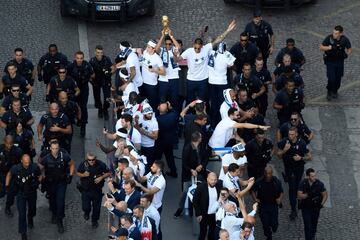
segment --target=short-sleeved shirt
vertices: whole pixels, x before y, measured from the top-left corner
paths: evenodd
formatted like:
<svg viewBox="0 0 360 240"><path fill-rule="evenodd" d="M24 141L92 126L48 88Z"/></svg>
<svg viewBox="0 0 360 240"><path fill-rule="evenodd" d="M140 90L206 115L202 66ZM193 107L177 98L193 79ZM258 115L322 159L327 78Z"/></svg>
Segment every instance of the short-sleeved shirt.
<svg viewBox="0 0 360 240"><path fill-rule="evenodd" d="M15 125L17 121L20 121L23 127L26 128L31 128L31 127L27 125L27 122L33 118L32 114L31 113L28 109L24 108L22 108L20 112L17 114L13 111L12 110L5 112L3 116L1 117L1 121L5 123L7 125L6 130L7 134L8 133L16 128L16 125Z"/></svg>
<svg viewBox="0 0 360 240"><path fill-rule="evenodd" d="M249 99L252 95L252 94L260 92L261 88L262 88L263 84L260 79L258 79L255 75L251 75L249 76L251 77L247 78L242 74L238 74L235 78L236 83L239 89L246 89Z"/></svg>
<svg viewBox="0 0 360 240"><path fill-rule="evenodd" d="M38 65L42 67L43 73L44 82L47 83L50 81L51 77L52 77L58 74L57 72L60 65L67 67L68 63L69 63L67 58L64 54L60 53L58 53L53 56L51 54L47 53L41 57L38 63Z"/></svg>
<svg viewBox="0 0 360 240"><path fill-rule="evenodd" d="M50 94L52 97L54 102L55 101L56 101L58 97L59 92L64 91L70 96L68 97L74 97L75 91L76 93L76 88L78 87L75 81L72 77L68 76L63 80L60 80L58 76L54 76L50 81Z"/></svg>
<svg viewBox="0 0 360 240"><path fill-rule="evenodd" d="M350 49L351 45L350 41L346 36L342 35L339 40L334 39L331 34L326 37L322 43L322 45L327 46L332 46L332 50L325 51L325 61L343 61L347 56L345 49Z"/></svg>
<svg viewBox="0 0 360 240"><path fill-rule="evenodd" d="M248 166L254 168L258 168L266 166L266 165L271 159L271 154L273 147L273 143L268 139L264 139L264 140L261 145L255 140L257 139L252 139L252 140L248 142L245 146L245 150L248 162Z"/></svg>
<svg viewBox="0 0 360 240"><path fill-rule="evenodd" d="M150 72L149 70L149 66L152 66L152 69L158 69L162 67L163 67L163 63L161 59L157 53L153 53L151 56L145 49L143 56L142 57L142 78L144 83L150 85L157 85L158 81L158 74L154 72Z"/></svg>
<svg viewBox="0 0 360 240"><path fill-rule="evenodd" d="M276 205L276 199L281 195L279 194L283 193L283 189L280 181L277 177L273 176L271 180L267 181L262 177L257 180L256 181L252 188L252 191L256 192L257 198L260 199L261 204L261 208L269 204L272 205Z"/></svg>
<svg viewBox="0 0 360 240"><path fill-rule="evenodd" d="M271 25L267 22L263 20L261 20L261 24L257 25L252 21L247 24L245 28L244 32L248 33L249 37L249 41L253 42L254 43L262 50L266 50L269 46L270 42L270 38L269 37L273 35L273 30Z"/></svg>
<svg viewBox="0 0 360 240"><path fill-rule="evenodd" d="M194 49L195 48L189 48L182 53L181 56L182 58L187 60L188 66L188 68L187 79L193 81L199 81L207 79L209 76L208 65L209 55L213 47L211 43L208 43L201 48L200 53L196 53Z"/></svg>
<svg viewBox="0 0 360 240"><path fill-rule="evenodd" d="M255 107L255 102L251 99L248 96L248 99L243 103L238 102L239 108L243 111L247 111L254 107Z"/></svg>
<svg viewBox="0 0 360 240"><path fill-rule="evenodd" d="M84 60L80 66L77 65L76 61L75 61L68 65L67 71L68 76L71 76L75 81L78 87L80 88L85 85L86 87L86 85L90 79L91 75L94 74L94 71L90 63Z"/></svg>
<svg viewBox="0 0 360 240"><path fill-rule="evenodd" d="M224 147L231 138L233 134L234 130L234 125L235 127L236 122L228 117L223 119L222 119L217 125L209 141L209 145L211 148L215 148Z"/></svg>
<svg viewBox="0 0 360 240"><path fill-rule="evenodd" d="M71 161L71 157L70 156L66 151L60 150L59 150L58 154L55 158L51 153L51 152L44 157L41 162L41 165L44 166L45 170L45 174L48 178L48 175L52 173L53 174L55 173L57 176L55 178L60 176L60 175L64 176L66 175L68 171L68 167Z"/></svg>
<svg viewBox="0 0 360 240"><path fill-rule="evenodd" d="M144 118L142 117L140 117L140 124L142 124L142 128L147 132L149 132L158 131L159 129L158 123L154 115L153 116L151 120L144 120ZM141 146L144 147L154 147L155 143L155 140L147 136L142 134L141 137Z"/></svg>
<svg viewBox="0 0 360 240"><path fill-rule="evenodd" d="M292 112L299 112L299 114L304 107L303 98L304 98L303 93L301 89L295 88L292 94L289 95L285 88L283 89L278 92L275 98L274 102L284 107L282 109L278 110L278 115L283 116L287 118L287 120L289 119Z"/></svg>
<svg viewBox="0 0 360 240"><path fill-rule="evenodd" d="M299 138L294 142L296 143L291 142L288 138L283 138L278 144L278 148L282 150L283 150L287 142L289 142L291 146L289 150L283 155L284 165L287 166L291 167L302 166L305 164L304 160L296 161L293 158L296 154L302 157L304 157L309 151L305 142L305 141L300 138Z"/></svg>
<svg viewBox="0 0 360 240"><path fill-rule="evenodd" d="M2 107L4 107L6 111L11 110L11 107L12 101L16 98L11 94L4 98L2 103ZM20 92L19 95L19 97L22 109L23 108L28 108L29 106L29 100L26 94Z"/></svg>
<svg viewBox="0 0 360 240"><path fill-rule="evenodd" d="M30 193L35 192L37 188L39 183L38 179L41 174L40 168L35 163L31 163L28 167L29 168L24 168L21 163L20 164L14 165L10 170L12 179L17 186L18 191L26 193Z"/></svg>
<svg viewBox="0 0 360 240"><path fill-rule="evenodd" d="M322 193L326 191L326 189L324 185L324 183L317 179L315 181L310 187L309 179L303 179L300 183L298 189L298 191L300 191L304 193L307 193L309 197L304 200L301 200L306 204L302 204L303 208L314 208L319 207L321 206L322 198Z"/></svg>
<svg viewBox="0 0 360 240"><path fill-rule="evenodd" d="M69 100L68 101L65 105L62 105L59 101L58 103L59 107L59 111L60 113L64 113L68 118L70 122L70 123L74 124L75 122L75 118L77 117L78 109L79 111L78 106L76 102Z"/></svg>
<svg viewBox="0 0 360 240"><path fill-rule="evenodd" d="M111 71L112 63L111 59L107 56L104 55L101 59L100 61L95 57L91 58L89 62L93 69L95 74L95 82L102 84L105 81L111 81Z"/></svg>
<svg viewBox="0 0 360 240"><path fill-rule="evenodd" d="M89 177L85 177L90 180L90 186L98 186L99 188L103 186L104 182L104 179L101 183L95 184L93 180L96 178L101 176L109 172L109 168L107 167L105 163L100 160L96 160L94 165L92 166L89 164L87 160L84 160L78 167L77 172L82 173L83 173L86 171L90 173Z"/></svg>
<svg viewBox="0 0 360 240"><path fill-rule="evenodd" d="M226 51L222 54L217 52L217 51L212 50L210 54L209 59L209 65L212 58L213 60L213 66L208 65L209 71L209 84L218 85L227 85L227 71L228 67L234 66L233 65L235 61L235 58L230 52Z"/></svg>
<svg viewBox="0 0 360 240"><path fill-rule="evenodd" d="M267 87L265 84L271 82L272 80L271 74L269 70L264 68L262 68L259 72L255 69L257 68L253 68L251 74L254 75Z"/></svg>
<svg viewBox="0 0 360 240"><path fill-rule="evenodd" d="M279 76L285 71L286 65L285 67L282 63L281 65L276 67L273 73L275 76ZM290 66L293 72L300 74L300 69L296 64L292 63L291 62Z"/></svg>
<svg viewBox="0 0 360 240"><path fill-rule="evenodd" d="M34 69L34 65L33 64L29 59L25 58L24 57L20 63L18 62L14 59L8 62L5 67L4 70L5 73L8 73L7 70L8 65L11 63L15 64L15 65L17 69L17 73L24 77L27 81L30 81L32 78L32 73Z"/></svg>
<svg viewBox="0 0 360 240"><path fill-rule="evenodd" d="M250 42L244 47L242 47L240 43L238 43L234 44L230 50L230 52L236 59L234 64L235 66L235 70L239 75L242 71L242 68L244 64L244 63L248 63L254 66L256 57L258 56L259 51L255 44L254 44Z"/></svg>
<svg viewBox="0 0 360 240"><path fill-rule="evenodd" d="M174 46L172 49L168 50L167 51L166 47L162 47L161 49L160 56L162 58L166 73L166 75L164 76L159 76L159 81L166 82L168 82L169 79L178 79L179 77L179 70L180 70L179 66L175 63L173 51L174 50Z"/></svg>
<svg viewBox="0 0 360 240"><path fill-rule="evenodd" d="M138 87L142 86L143 82L143 78L140 69L140 63L138 55L134 52L131 52L128 56L126 60L126 65L125 65L128 72L130 73L130 68L133 67L135 68L135 76L132 81L133 81L136 87Z"/></svg>
<svg viewBox="0 0 360 240"><path fill-rule="evenodd" d="M305 58L301 50L295 47L291 50L290 50L286 47L281 49L276 57L276 63L280 64L282 62L283 58L284 55L286 54L290 55L291 59L292 60L290 61L299 66L301 66L303 61L305 60Z"/></svg>
<svg viewBox="0 0 360 240"><path fill-rule="evenodd" d="M241 190L240 182L239 181L239 177L237 176L230 176L232 175L228 172L224 175L223 182L223 187L225 187L229 189L230 190L234 189L237 190Z"/></svg>
<svg viewBox="0 0 360 240"><path fill-rule="evenodd" d="M4 86L3 92L5 96L6 96L12 93L10 92L12 85L19 85L20 87L20 92L25 94L27 91L27 87L29 84L27 80L22 76L20 74L16 74L14 78L12 78L7 74L2 77L2 82Z"/></svg>
<svg viewBox="0 0 360 240"><path fill-rule="evenodd" d="M162 205L162 201L164 193L166 186L166 181L163 175L158 175L160 176L154 175L150 172L146 175L147 183L147 188L151 189L155 187L159 189L159 191L155 193L153 197L152 204L156 209L159 209Z"/></svg>
<svg viewBox="0 0 360 240"><path fill-rule="evenodd" d="M275 83L276 90L279 91L284 88L287 80L288 79L285 75L281 74L280 76L276 78ZM301 75L295 72L293 72L293 73L289 78L290 78L294 81L295 85L295 87L302 88L303 88L304 84L303 77L302 79Z"/></svg>
<svg viewBox="0 0 360 240"><path fill-rule="evenodd" d="M23 131L21 134L17 134L15 130L9 133L13 138L14 146L18 147L22 149L24 153L29 153L30 149L32 145L33 134L31 130L27 129L23 129Z"/></svg>
<svg viewBox="0 0 360 240"><path fill-rule="evenodd" d="M299 137L300 137L307 143L309 143L308 136L312 133L311 131L306 124L301 121L298 125L299 126L294 126L295 127L297 128ZM282 137L283 138L288 136L288 132L291 126L292 128L293 126L291 122L287 122L282 125L281 125L279 130Z"/></svg>
<svg viewBox="0 0 360 240"><path fill-rule="evenodd" d="M13 146L10 150L6 150L5 146L6 145L2 144L0 146L0 157L1 155L0 162L0 170L3 174L7 175L6 174L10 169L13 165L20 163L23 152L19 147Z"/></svg>
<svg viewBox="0 0 360 240"><path fill-rule="evenodd" d="M225 154L222 158L222 164L219 176L220 181L221 180L223 180L225 175L223 167L228 167L231 163L235 163L241 167L246 165L247 163L247 157L245 156L241 157L237 159L234 158L233 153L227 153L229 154Z"/></svg>

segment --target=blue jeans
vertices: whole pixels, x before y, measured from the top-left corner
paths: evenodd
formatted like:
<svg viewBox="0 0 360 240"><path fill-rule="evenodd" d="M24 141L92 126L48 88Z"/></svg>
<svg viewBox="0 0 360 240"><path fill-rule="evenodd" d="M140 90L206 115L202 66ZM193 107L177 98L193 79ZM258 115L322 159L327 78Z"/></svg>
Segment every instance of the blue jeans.
<svg viewBox="0 0 360 240"><path fill-rule="evenodd" d="M320 209L318 208L303 208L302 210L302 214L304 225L305 236L305 240L311 240L315 239L316 231L317 231L317 227L320 211Z"/></svg>
<svg viewBox="0 0 360 240"><path fill-rule="evenodd" d="M36 209L37 193L35 190L35 192L27 194L25 194L21 192L19 192L16 199L17 199L18 216L19 226L18 224L19 229L19 233L26 233L27 231L27 219L29 219L33 218L36 214Z"/></svg>
<svg viewBox="0 0 360 240"><path fill-rule="evenodd" d="M49 195L49 200L50 208L52 212L52 214L56 216L57 220L62 220L65 216L65 198L67 185L65 182L61 182L57 183L53 182L48 184L49 185L47 191Z"/></svg>
<svg viewBox="0 0 360 240"><path fill-rule="evenodd" d="M92 207L92 222L96 222L99 220L102 198L103 195L101 189L97 189L95 190L89 189L91 190L83 191L81 195L82 203L82 209L86 214L90 214Z"/></svg>
<svg viewBox="0 0 360 240"><path fill-rule="evenodd" d="M159 99L162 100L164 99L169 101L172 107L178 112L179 112L178 99L178 83L179 79L169 79L168 82L164 82L160 81L158 82L159 88Z"/></svg>
<svg viewBox="0 0 360 240"><path fill-rule="evenodd" d="M215 129L216 125L220 122L221 118L219 110L220 110L220 107L224 100L223 91L228 88L228 85L221 85L209 84L209 99L211 108L210 110L210 114L212 121L211 123L213 128Z"/></svg>
<svg viewBox="0 0 360 240"><path fill-rule="evenodd" d="M145 84L145 83L141 86L143 87L144 95L148 100L151 107L155 110L157 109L158 101L158 87L157 85L153 85Z"/></svg>
<svg viewBox="0 0 360 240"><path fill-rule="evenodd" d="M206 101L207 99L208 83L208 79L203 79L205 80L197 81L186 80L187 95L186 100L187 98L187 104L191 103L191 102L197 98L202 99L200 100Z"/></svg>
<svg viewBox="0 0 360 240"><path fill-rule="evenodd" d="M336 93L340 87L341 83L341 79L344 73L344 61L339 61L331 62L327 61L326 63L327 75L328 81L327 88L329 92Z"/></svg>

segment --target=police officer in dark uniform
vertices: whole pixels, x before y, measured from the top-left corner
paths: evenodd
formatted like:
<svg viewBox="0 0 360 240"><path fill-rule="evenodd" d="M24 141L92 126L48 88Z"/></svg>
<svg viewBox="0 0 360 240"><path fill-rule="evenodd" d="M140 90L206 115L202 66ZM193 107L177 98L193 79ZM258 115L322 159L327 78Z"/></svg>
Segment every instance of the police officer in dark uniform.
<svg viewBox="0 0 360 240"><path fill-rule="evenodd" d="M52 142L50 146L50 154L46 155L39 164L44 179L42 184L45 184L47 193L48 193L49 197L50 208L52 212L52 222L53 224L57 223L59 233L63 233L64 231L63 221L62 221L65 216L65 197L67 185L71 183L72 178L74 174L75 168L74 162L66 151L60 150L59 142Z"/></svg>
<svg viewBox="0 0 360 240"><path fill-rule="evenodd" d="M277 141L279 141L288 135L288 132L291 127L295 127L297 128L299 137L303 139L308 145L313 138L314 138L314 134L309 128L306 124L301 118L300 114L296 113L298 112L293 112L295 113L292 113L289 121L280 126L280 127L277 132Z"/></svg>
<svg viewBox="0 0 360 240"><path fill-rule="evenodd" d="M42 80L47 85L52 77L58 74L58 69L60 65L66 66L68 65L68 61L67 57L63 54L59 52L56 44L50 44L48 49L48 53L47 53L40 58L37 68L38 75L38 79L41 83Z"/></svg>
<svg viewBox="0 0 360 240"><path fill-rule="evenodd" d="M97 45L95 49L95 57L91 58L89 62L94 70L95 76L93 83L93 93L95 102L95 106L98 110L98 117L100 118L104 117L105 121L109 119L108 107L109 109L110 105L107 99L110 98L111 91L111 87L112 63L109 57L104 55L103 51L103 47L101 45ZM101 101L101 89L103 93L103 101Z"/></svg>
<svg viewBox="0 0 360 240"><path fill-rule="evenodd" d="M1 118L0 123L0 127L5 129L6 134L7 134L16 129L16 124L17 122L21 122L24 128L31 130L31 126L34 122L34 119L29 109L21 107L21 103L19 99L14 99L11 105L12 105L12 110L6 112Z"/></svg>
<svg viewBox="0 0 360 240"><path fill-rule="evenodd" d="M89 94L89 87L88 82L93 80L95 76L92 66L88 62L84 60L84 53L80 51L75 53L75 60L69 65L68 70L68 74L74 78L80 90L80 94L77 98L77 102L81 110L82 116L81 121L81 125L80 134L83 138L86 133L86 125L88 121L88 115L87 106Z"/></svg>
<svg viewBox="0 0 360 240"><path fill-rule="evenodd" d="M82 208L84 212L84 219L89 221L89 216L92 207L92 227L97 229L98 225L98 221L100 216L100 212L103 193L102 194L102 189L104 185L104 180L111 175L109 169L103 161L97 160L96 156L92 153L87 153L87 159L80 164L77 171L77 176L80 177L80 187L82 198Z"/></svg>
<svg viewBox="0 0 360 240"><path fill-rule="evenodd" d="M340 87L341 83L341 79L344 73L344 61L352 52L351 44L349 39L343 34L343 27L339 25L334 27L333 33L327 36L324 40L320 46L320 50L324 52L324 62L326 66L327 70L327 76L328 80L327 89L328 93L327 94L327 99L330 100L333 98L337 98L338 95L337 92Z"/></svg>
<svg viewBox="0 0 360 240"><path fill-rule="evenodd" d="M253 21L249 22L246 26L244 32L248 33L249 39L252 43L254 43L258 47L262 57L264 60L264 67L267 68L267 61L268 57L272 54L275 46L275 36L273 32L272 27L269 23L263 20L261 14L261 10L257 9L255 9L253 17Z"/></svg>
<svg viewBox="0 0 360 240"><path fill-rule="evenodd" d="M277 231L278 225L278 208L282 206L283 190L282 185L279 179L275 176L273 176L273 170L271 166L267 166L263 172L263 176L257 180L252 188L252 192L251 193L254 200L259 204L258 208L260 217L263 227L264 234L267 240L272 240L272 233Z"/></svg>
<svg viewBox="0 0 360 240"><path fill-rule="evenodd" d="M285 47L281 49L276 57L275 61L275 65L278 66L282 63L283 56L286 54L290 55L293 63L300 67L304 64L305 64L305 58L302 52L299 48L295 47L295 40L291 38L288 38L286 41L286 47Z"/></svg>
<svg viewBox="0 0 360 240"><path fill-rule="evenodd" d="M255 60L259 53L259 51L255 44L249 42L249 37L246 32L242 32L240 36L240 42L234 44L230 50L230 52L236 59L233 68L237 75L242 73L243 64L248 63L252 66L254 66Z"/></svg>
<svg viewBox="0 0 360 240"><path fill-rule="evenodd" d="M277 115L279 122L279 127L284 123L288 121L289 121L292 112L297 112L301 114L301 110L305 107L305 105L303 101L304 98L303 93L301 89L295 87L295 83L292 79L288 79L285 84L285 88L279 91L276 96L273 104L273 108L277 110Z"/></svg>
<svg viewBox="0 0 360 240"><path fill-rule="evenodd" d="M298 187L304 173L304 169L305 161L311 160L311 155L304 140L298 137L298 133L296 127L291 127L288 133L288 137L281 140L278 144L278 156L283 159L285 170L285 175L283 172L284 179L289 185L289 197L291 208L290 220L294 220L297 216L297 212L296 208L297 202L297 193Z"/></svg>
<svg viewBox="0 0 360 240"><path fill-rule="evenodd" d="M5 179L7 174L13 165L19 164L22 154L22 150L14 145L12 136L8 135L4 139L4 143L0 145L0 186L1 184L0 191L0 198L4 197L7 192L6 206L5 209L5 214L8 216L13 216L11 209L11 207L14 203L14 185L12 180L5 189Z"/></svg>
<svg viewBox="0 0 360 240"><path fill-rule="evenodd" d="M26 94L20 92L20 86L16 84L15 84L11 86L11 94L7 96L4 98L0 108L0 114L4 114L7 110L8 111L12 109L12 101L15 99L19 99L21 104L21 107L24 108L28 109L29 105L29 100Z"/></svg>
<svg viewBox="0 0 360 240"><path fill-rule="evenodd" d="M72 77L67 75L66 69L65 66L60 66L58 70L58 75L55 76L51 78L50 82L47 86L46 101L51 103L57 101L59 92L64 91L68 94L68 96L71 100L76 101L76 97L78 97L80 93L80 90L77 85L75 81Z"/></svg>
<svg viewBox="0 0 360 240"><path fill-rule="evenodd" d="M30 155L24 154L21 159L21 163L13 166L7 175L6 180L6 186L10 186L10 182L13 181L14 183L14 187L17 198L17 206L19 214L19 232L22 236L22 240L27 240L27 225L31 230L34 226L33 218L35 217L36 213L37 189L39 185L41 172L37 164L31 162ZM25 210L28 208L28 211Z"/></svg>
<svg viewBox="0 0 360 240"><path fill-rule="evenodd" d="M265 68L264 67L264 61L262 58L258 57L255 62L255 66L252 70L251 75L253 75L260 79L262 83L265 88L265 92L258 98L259 106L259 111L261 115L266 116L266 113L268 105L268 87L271 83L272 82L271 73Z"/></svg>
<svg viewBox="0 0 360 240"><path fill-rule="evenodd" d="M32 87L34 85L34 81L35 75L34 66L32 62L28 59L23 57L23 49L21 48L16 48L14 51L14 59L8 62L5 67L4 72L7 73L7 68L8 64L13 63L14 63L17 69L17 73L24 77Z"/></svg>
<svg viewBox="0 0 360 240"><path fill-rule="evenodd" d="M299 74L292 69L291 66L287 66L283 69L285 70L275 79L275 87L276 91L273 92L275 92L279 91L284 88L285 84L285 82L288 80L286 79L291 79L294 81L295 85L295 87L299 88L304 89L304 83L303 79L300 74Z"/></svg>
<svg viewBox="0 0 360 240"><path fill-rule="evenodd" d="M272 75L273 87L272 89L275 94L276 92L276 83L275 85L277 78L278 78L283 74L288 67L290 67L292 71L298 74L300 74L300 69L297 65L293 63L290 55L285 53L282 59L282 63L277 66Z"/></svg>
<svg viewBox="0 0 360 240"><path fill-rule="evenodd" d="M68 99L68 96L66 92L63 91L59 93L58 101L59 109L59 113L64 113L68 118L71 124L72 132L72 134L67 136L69 143L69 147L68 152L71 153L71 145L73 133L73 125L77 123L80 123L81 117L81 111L77 103Z"/></svg>
<svg viewBox="0 0 360 240"><path fill-rule="evenodd" d="M3 76L1 81L0 84L0 98L2 98L5 94L5 96L10 95L10 91L12 86L15 85L19 85L20 87L21 92L25 94L29 97L31 96L32 92L32 88L31 86L24 77L17 73L17 69L15 64L13 63L9 63L7 67L7 74Z"/></svg>
<svg viewBox="0 0 360 240"><path fill-rule="evenodd" d="M314 169L310 168L306 170L306 178L302 180L299 186L298 190L297 195L300 200L299 207L302 211L303 223L304 221L305 240L311 240L315 239L316 235L317 227L320 211L320 210L324 205L328 198L328 194L323 183L316 178L316 174Z"/></svg>
<svg viewBox="0 0 360 240"><path fill-rule="evenodd" d="M235 76L234 81L236 85L237 89L246 89L248 94L248 97L252 99L256 104L260 105L260 101L259 100L261 97L266 91L266 89L261 80L256 77L256 76L251 74L251 68L250 64L246 63L243 66L243 68L242 73Z"/></svg>
<svg viewBox="0 0 360 240"><path fill-rule="evenodd" d="M255 138L248 142L245 146L245 150L248 163L247 166L248 174L249 178L253 177L256 179L260 178L263 175L266 165L271 161L273 153L273 142L265 137L265 131L259 129L254 130L255 134Z"/></svg>
<svg viewBox="0 0 360 240"><path fill-rule="evenodd" d="M45 114L41 117L40 121L37 127L38 138L39 142L43 142L42 148L46 147L51 139L57 139L59 142L61 147L69 151L70 149L70 144L67 136L72 134L71 124L68 118L65 114L59 112L59 106L56 102L49 105L49 113Z"/></svg>
<svg viewBox="0 0 360 240"><path fill-rule="evenodd" d="M33 133L32 131L28 129L23 127L22 123L19 121L15 121L17 122L13 125L15 126L15 130L13 130L8 134L13 137L14 145L18 147L22 150L24 154L28 154L31 158L31 159L36 156L35 148L35 144L34 140Z"/></svg>

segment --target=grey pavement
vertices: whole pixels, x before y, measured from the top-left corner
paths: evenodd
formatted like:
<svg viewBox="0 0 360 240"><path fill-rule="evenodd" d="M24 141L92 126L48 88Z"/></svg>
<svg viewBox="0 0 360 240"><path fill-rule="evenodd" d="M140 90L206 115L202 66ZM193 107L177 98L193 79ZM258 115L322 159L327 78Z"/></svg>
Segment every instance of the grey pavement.
<svg viewBox="0 0 360 240"><path fill-rule="evenodd" d="M318 230L318 239L359 239L360 233L359 225L360 219L359 207L360 191L360 131L359 94L360 90L359 67L359 59L360 27L358 21L358 15L360 4L359 0L318 0L318 4L312 4L288 11L282 10L263 10L264 19L272 23L276 38L276 52L283 46L287 37L294 37L298 47L304 51L307 62L302 73L305 83L306 107L303 118L317 135L311 145L314 159L305 166L316 167L319 178L324 182L330 194L329 201L321 212ZM149 39L158 38L161 30L161 15L169 15L170 25L176 37L182 39L186 47L191 46L193 40L204 26L209 25L209 38L222 32L233 17L237 18L238 25L235 31L229 35L227 42L229 46L237 41L246 23L251 19L252 9L239 4L226 5L220 0L156 0L157 13L155 17L138 19L127 23L107 22L93 23L81 21L75 18L61 18L59 12L59 0L36 0L32 1L12 0L5 1L1 3L0 17L2 24L0 42L0 66L10 59L14 48L20 46L25 49L25 53L35 64L47 50L48 43L57 43L60 51L64 53L71 59L74 52L80 48L92 56L95 45L102 44L107 54L113 58L118 51L118 45L121 40L127 40L137 47L144 47ZM83 221L79 194L75 188L74 182L68 189L67 196L65 225L66 233L58 236L55 226L50 224L50 215L46 199L39 193L38 212L35 221L36 228L29 233L30 239L105 239L107 234L107 215L103 210L100 227L96 230L91 230L90 224ZM325 68L318 47L323 39L337 23L343 26L354 47L354 53L346 62L344 79L339 99L329 103L324 98L326 81ZM191 218L185 217L176 220L171 217L177 208L180 191L179 179L167 179L168 183L164 198L164 209L162 217L162 227L165 240L196 239L193 233ZM77 128L73 144L73 157L78 166L86 151L95 151L102 159L106 158L94 147L95 138L102 140L101 132L104 122L96 118L96 111L90 102L89 130L86 139L80 139ZM288 221L289 205L286 195L283 209L280 212L280 226L273 239L303 239L303 228L301 216L294 222ZM18 239L16 213L14 218L9 219L3 214L4 199L0 199L0 240ZM38 119L46 108L44 100L44 84L36 82L31 107ZM276 126L275 113L270 108L267 120L272 126ZM274 158L271 163L275 168L277 173L281 172L283 167L280 161ZM255 231L256 239L264 239L259 220ZM218 163L212 163L209 167L218 171ZM174 155L181 158L181 151L177 150ZM274 128L269 132L269 137L274 136ZM180 159L176 158L177 164L180 168ZM274 69L270 61L270 70ZM109 123L104 123L110 128Z"/></svg>

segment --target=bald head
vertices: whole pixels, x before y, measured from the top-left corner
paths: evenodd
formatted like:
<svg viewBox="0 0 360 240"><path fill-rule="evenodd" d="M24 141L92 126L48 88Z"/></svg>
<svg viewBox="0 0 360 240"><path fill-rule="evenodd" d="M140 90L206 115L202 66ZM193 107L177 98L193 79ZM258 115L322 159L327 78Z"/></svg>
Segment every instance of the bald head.
<svg viewBox="0 0 360 240"><path fill-rule="evenodd" d="M271 166L267 165L264 170L264 177L266 181L270 181L272 179L273 175L273 168Z"/></svg>
<svg viewBox="0 0 360 240"><path fill-rule="evenodd" d="M51 116L56 117L58 115L59 109L59 105L56 103L51 103L49 107L49 111L51 115Z"/></svg>
<svg viewBox="0 0 360 240"><path fill-rule="evenodd" d="M62 104L67 102L68 100L68 95L65 91L61 91L60 93L59 91L58 99Z"/></svg>
<svg viewBox="0 0 360 240"><path fill-rule="evenodd" d="M212 172L210 172L209 174L208 172L207 181L207 182L210 187L214 187L217 181L217 177L216 173Z"/></svg>

